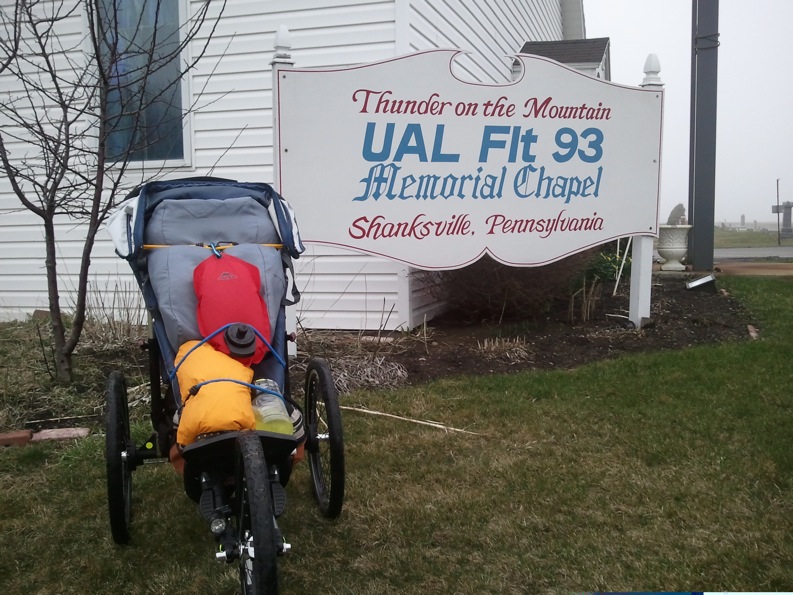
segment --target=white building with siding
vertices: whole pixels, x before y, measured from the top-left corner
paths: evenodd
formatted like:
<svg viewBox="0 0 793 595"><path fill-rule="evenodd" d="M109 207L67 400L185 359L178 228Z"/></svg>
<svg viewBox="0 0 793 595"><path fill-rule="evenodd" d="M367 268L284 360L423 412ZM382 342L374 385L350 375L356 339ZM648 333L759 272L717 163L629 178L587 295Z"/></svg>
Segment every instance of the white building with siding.
<svg viewBox="0 0 793 595"><path fill-rule="evenodd" d="M271 61L276 30L283 24L291 31L292 57L297 67L343 66L385 59L410 52L441 47L460 48L472 52L458 61L459 75L472 81L500 83L510 80L512 61L507 57L520 51L525 43L585 39L583 0L335 0L229 0L204 59L183 83L183 105L197 104L198 110L185 118L183 159L169 162L165 178L209 175L240 180L272 182L273 176L273 146ZM311 246L297 263L297 283L303 296L297 315L302 325L315 328L375 329L417 326L436 309L404 265L360 254ZM15 319L47 307L43 230L39 219L22 207L6 179L0 179L0 319ZM137 291L126 263L115 256L110 241L101 233L92 258L91 286L105 304L118 287L133 294ZM66 219L58 221L61 303L68 311L85 229ZM85 16L77 12L58 24L61 37L73 47L85 41ZM130 174L128 188L133 188L163 165L140 162ZM181 20L194 11L204 0L177 0ZM19 92L12 78L0 74L0 94ZM323 216L317 212L297 213L298 218ZM0 0L0 6L8 8L13 0Z"/></svg>

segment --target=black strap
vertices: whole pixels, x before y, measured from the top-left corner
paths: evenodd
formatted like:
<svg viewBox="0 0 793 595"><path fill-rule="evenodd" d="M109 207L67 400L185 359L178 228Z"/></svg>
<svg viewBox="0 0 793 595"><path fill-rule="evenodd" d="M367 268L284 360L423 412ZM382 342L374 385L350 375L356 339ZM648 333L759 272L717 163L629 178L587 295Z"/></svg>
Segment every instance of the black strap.
<svg viewBox="0 0 793 595"><path fill-rule="evenodd" d="M300 293L297 287L295 277L294 268L291 256L286 252L288 251L281 249L281 256L282 262L286 270L288 270L287 279L288 283L291 276L292 288L292 301L285 296L282 303L287 306L291 306L297 304L300 300Z"/></svg>

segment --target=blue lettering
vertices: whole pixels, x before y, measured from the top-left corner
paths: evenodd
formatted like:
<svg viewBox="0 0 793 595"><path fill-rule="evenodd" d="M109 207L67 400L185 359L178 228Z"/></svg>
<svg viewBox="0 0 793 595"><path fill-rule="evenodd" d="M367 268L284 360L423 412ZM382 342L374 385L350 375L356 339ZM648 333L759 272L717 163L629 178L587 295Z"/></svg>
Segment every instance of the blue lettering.
<svg viewBox="0 0 793 595"><path fill-rule="evenodd" d="M397 162L401 161L405 154L416 154L421 162L428 162L422 130L420 124L408 124L395 153L393 160Z"/></svg>
<svg viewBox="0 0 793 595"><path fill-rule="evenodd" d="M381 162L386 161L391 152L395 125L392 123L387 123L382 148L379 152L375 152L372 148L376 122L367 122L363 148L363 157L366 161L375 162Z"/></svg>
<svg viewBox="0 0 793 595"><path fill-rule="evenodd" d="M383 196L390 200L396 198L394 191L394 187L398 173L401 168L392 163L387 165L381 164L375 165L370 168L368 175L359 181L364 185L364 190L361 195L353 198L352 201L365 201L371 198L376 201Z"/></svg>
<svg viewBox="0 0 793 595"><path fill-rule="evenodd" d="M459 162L460 153L451 153L445 154L442 152L443 134L444 136L445 125L441 124L437 124L436 129L431 160L433 162Z"/></svg>
<svg viewBox="0 0 793 595"><path fill-rule="evenodd" d="M494 138L495 135L503 135L509 138L508 163L515 163L519 155L523 162L530 163L534 162L536 157L532 152L533 145L537 142L538 138L531 127L523 132L520 126L485 126L480 149L479 163L487 162L490 149L502 149L507 147L507 138Z"/></svg>
<svg viewBox="0 0 793 595"><path fill-rule="evenodd" d="M391 154L394 143L395 123L387 123L380 148L376 150L374 146L377 123L373 122L367 122L362 151L363 158L367 161L381 163L391 160L395 162L400 162L408 155L417 155L419 162L428 162L427 149L421 125L416 123L407 124L391 159ZM435 133L432 147L431 162L445 163L452 162L459 162L460 157L459 153L444 153L443 144L445 125L439 123L435 128Z"/></svg>
<svg viewBox="0 0 793 595"><path fill-rule="evenodd" d="M506 140L495 140L491 137L495 134L509 134L510 128L509 126L485 126L480 149L479 160L480 163L487 162L488 153L491 148L506 148Z"/></svg>

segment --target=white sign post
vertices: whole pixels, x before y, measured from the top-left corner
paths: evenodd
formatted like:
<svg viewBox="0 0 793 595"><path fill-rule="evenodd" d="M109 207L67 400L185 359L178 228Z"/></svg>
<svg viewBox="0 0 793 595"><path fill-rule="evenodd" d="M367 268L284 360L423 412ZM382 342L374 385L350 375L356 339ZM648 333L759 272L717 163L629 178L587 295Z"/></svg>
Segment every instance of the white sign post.
<svg viewBox="0 0 793 595"><path fill-rule="evenodd" d="M523 73L517 81L504 85L475 84L461 80L452 72L456 50L434 50L354 67L335 69L279 69L277 80L278 188L299 212L322 213L300 219L303 241L351 249L394 259L422 269L450 269L465 266L488 254L502 263L515 266L539 266L620 237L657 235L663 90L629 87L599 80L543 57L519 55Z"/></svg>

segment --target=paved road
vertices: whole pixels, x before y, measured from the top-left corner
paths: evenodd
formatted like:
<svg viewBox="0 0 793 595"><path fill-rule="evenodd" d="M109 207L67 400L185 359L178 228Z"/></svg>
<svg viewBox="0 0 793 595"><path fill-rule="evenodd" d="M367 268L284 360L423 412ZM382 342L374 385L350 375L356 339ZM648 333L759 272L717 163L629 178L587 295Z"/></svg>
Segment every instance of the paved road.
<svg viewBox="0 0 793 595"><path fill-rule="evenodd" d="M793 276L793 262L776 262L765 260L771 258L793 259L793 247L783 246L782 247L760 248L744 248L714 249L714 272L729 275L772 276Z"/></svg>
<svg viewBox="0 0 793 595"><path fill-rule="evenodd" d="M793 259L793 246L777 246L779 247L756 248L740 248L714 249L714 262L720 262L725 260L742 259L765 259L775 257Z"/></svg>

